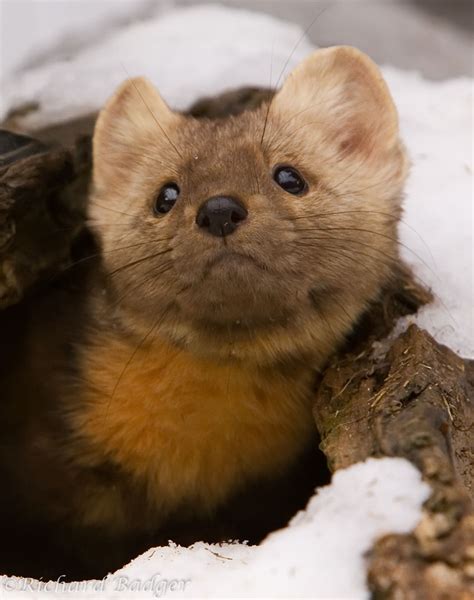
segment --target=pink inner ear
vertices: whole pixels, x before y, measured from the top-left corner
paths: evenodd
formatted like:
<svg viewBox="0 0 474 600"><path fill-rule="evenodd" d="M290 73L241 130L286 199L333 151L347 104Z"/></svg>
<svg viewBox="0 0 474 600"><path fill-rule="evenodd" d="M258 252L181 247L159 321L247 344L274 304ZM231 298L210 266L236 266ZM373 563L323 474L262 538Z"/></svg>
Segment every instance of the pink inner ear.
<svg viewBox="0 0 474 600"><path fill-rule="evenodd" d="M376 135L376 131L371 131L371 126L365 126L360 123L348 122L343 131L339 133L339 155L343 158L355 153L361 153L367 156L370 155L375 146L374 136Z"/></svg>
<svg viewBox="0 0 474 600"><path fill-rule="evenodd" d="M357 126L353 126L350 131L345 132L343 137L339 144L339 153L343 158L353 153L358 150L360 151L364 138L368 133L362 128Z"/></svg>

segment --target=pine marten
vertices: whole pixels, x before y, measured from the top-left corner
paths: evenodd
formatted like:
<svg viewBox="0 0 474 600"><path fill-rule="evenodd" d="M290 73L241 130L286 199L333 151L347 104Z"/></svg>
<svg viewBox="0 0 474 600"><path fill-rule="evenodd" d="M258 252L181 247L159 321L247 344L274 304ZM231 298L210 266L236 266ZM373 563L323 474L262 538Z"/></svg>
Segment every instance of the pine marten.
<svg viewBox="0 0 474 600"><path fill-rule="evenodd" d="M262 518L280 498L293 495L291 473L315 441L312 401L315 374L323 367L391 276L398 261L397 227L408 160L399 137L396 109L377 67L366 55L348 46L316 50L293 71L280 90L249 107L212 118L173 112L147 79L126 80L100 113L93 136L93 181L89 207L91 227L100 244L100 256L75 287L63 286L30 301L23 314L24 334L1 355L2 432L0 467L4 491L1 499L2 545L0 571L21 575L100 576L153 544L185 539L193 522L211 523L216 514L226 514L235 537L248 535L239 511L250 498L250 514ZM275 481L284 481L278 492L260 492ZM42 549L20 563L36 540Z"/></svg>

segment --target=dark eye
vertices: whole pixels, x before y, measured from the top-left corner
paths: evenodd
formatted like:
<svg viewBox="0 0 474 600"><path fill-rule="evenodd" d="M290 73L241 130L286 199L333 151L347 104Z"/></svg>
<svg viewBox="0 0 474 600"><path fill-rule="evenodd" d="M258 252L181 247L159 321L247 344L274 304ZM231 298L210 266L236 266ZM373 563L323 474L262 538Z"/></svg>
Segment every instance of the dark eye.
<svg viewBox="0 0 474 600"><path fill-rule="evenodd" d="M302 194L307 188L307 183L296 169L290 166L280 166L274 171L273 178L278 185L287 192L296 195Z"/></svg>
<svg viewBox="0 0 474 600"><path fill-rule="evenodd" d="M177 184L173 183L170 183L163 186L155 200L153 208L155 214L159 215L167 213L171 210L175 203L179 195L180 190Z"/></svg>

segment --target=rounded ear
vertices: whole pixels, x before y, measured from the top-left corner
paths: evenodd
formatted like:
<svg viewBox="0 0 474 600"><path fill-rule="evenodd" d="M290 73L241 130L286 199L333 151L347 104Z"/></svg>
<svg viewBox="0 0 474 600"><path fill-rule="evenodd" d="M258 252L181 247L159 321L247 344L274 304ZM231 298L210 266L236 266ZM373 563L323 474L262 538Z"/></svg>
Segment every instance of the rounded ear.
<svg viewBox="0 0 474 600"><path fill-rule="evenodd" d="M379 153L390 152L398 143L398 116L388 88L374 62L362 52L349 46L336 46L315 51L292 72L274 99L272 109L287 115L294 115L294 119L322 130L328 138L338 144L338 150L341 155L348 155L354 153L362 153L366 159L376 158Z"/></svg>
<svg viewBox="0 0 474 600"><path fill-rule="evenodd" d="M139 77L125 81L108 101L99 114L95 127L93 139L93 175L95 187L99 189L113 182L119 172L129 172L139 161L144 152L143 144L152 140L156 141L168 137L170 131L180 117L170 109L151 82L147 78Z"/></svg>

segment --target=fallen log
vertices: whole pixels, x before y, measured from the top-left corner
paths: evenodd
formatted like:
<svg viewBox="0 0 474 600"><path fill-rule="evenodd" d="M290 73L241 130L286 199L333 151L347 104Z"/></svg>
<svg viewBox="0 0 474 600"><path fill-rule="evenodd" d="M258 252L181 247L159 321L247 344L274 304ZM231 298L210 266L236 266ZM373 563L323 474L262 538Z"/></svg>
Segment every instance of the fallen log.
<svg viewBox="0 0 474 600"><path fill-rule="evenodd" d="M379 540L370 553L368 579L374 598L426 600L474 597L474 513L473 504L474 446L474 362L464 360L447 348L438 344L428 333L413 325L397 338L381 356L373 350L370 336L350 351L339 355L326 370L318 389L314 410L315 419L322 438L321 447L333 472L371 456L402 456L417 466L433 491L424 508L423 519L412 535L391 535Z"/></svg>
<svg viewBox="0 0 474 600"><path fill-rule="evenodd" d="M87 188L90 175L90 141L86 139L79 141L73 152L60 147L49 147L28 137L0 130L0 309L19 302L28 290L40 284L61 271L69 262L73 242L84 228Z"/></svg>

